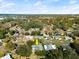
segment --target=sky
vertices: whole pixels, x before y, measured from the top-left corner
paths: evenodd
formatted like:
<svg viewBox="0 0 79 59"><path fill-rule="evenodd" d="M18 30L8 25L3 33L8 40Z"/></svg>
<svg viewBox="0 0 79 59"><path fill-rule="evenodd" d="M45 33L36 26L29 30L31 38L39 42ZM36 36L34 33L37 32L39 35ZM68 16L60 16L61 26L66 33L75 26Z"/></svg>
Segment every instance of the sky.
<svg viewBox="0 0 79 59"><path fill-rule="evenodd" d="M79 14L79 0L0 0L0 14Z"/></svg>

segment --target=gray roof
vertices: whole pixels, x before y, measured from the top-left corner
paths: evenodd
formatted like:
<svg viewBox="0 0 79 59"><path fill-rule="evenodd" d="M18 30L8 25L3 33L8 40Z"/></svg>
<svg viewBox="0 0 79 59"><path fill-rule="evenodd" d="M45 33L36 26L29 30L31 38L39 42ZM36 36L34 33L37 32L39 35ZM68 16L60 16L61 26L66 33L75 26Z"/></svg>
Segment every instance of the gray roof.
<svg viewBox="0 0 79 59"><path fill-rule="evenodd" d="M45 50L47 50L56 49L56 45L44 45Z"/></svg>
<svg viewBox="0 0 79 59"><path fill-rule="evenodd" d="M5 55L4 57L0 58L1 59L12 59L9 54Z"/></svg>
<svg viewBox="0 0 79 59"><path fill-rule="evenodd" d="M43 50L43 49L42 45L32 45L32 49L37 50Z"/></svg>

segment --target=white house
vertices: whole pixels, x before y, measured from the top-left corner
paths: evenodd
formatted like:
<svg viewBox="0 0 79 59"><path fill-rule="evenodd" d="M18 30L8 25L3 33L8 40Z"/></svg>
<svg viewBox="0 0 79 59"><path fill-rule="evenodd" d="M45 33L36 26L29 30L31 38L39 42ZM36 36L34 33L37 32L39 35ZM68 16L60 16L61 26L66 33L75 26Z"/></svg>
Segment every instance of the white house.
<svg viewBox="0 0 79 59"><path fill-rule="evenodd" d="M1 17L0 16L0 20L3 20L5 18Z"/></svg>
<svg viewBox="0 0 79 59"><path fill-rule="evenodd" d="M24 37L24 38L29 40L33 40L34 37L29 35L27 36Z"/></svg>
<svg viewBox="0 0 79 59"><path fill-rule="evenodd" d="M42 36L34 36L34 38L41 39L44 37Z"/></svg>
<svg viewBox="0 0 79 59"><path fill-rule="evenodd" d="M38 45L32 45L32 50L43 50L43 48L41 44L40 45L36 46Z"/></svg>
<svg viewBox="0 0 79 59"><path fill-rule="evenodd" d="M0 38L0 43L2 43L2 40Z"/></svg>
<svg viewBox="0 0 79 59"><path fill-rule="evenodd" d="M68 40L74 40L70 37L66 36L65 39Z"/></svg>
<svg viewBox="0 0 79 59"><path fill-rule="evenodd" d="M1 59L12 59L9 54L5 55L4 57L0 58Z"/></svg>
<svg viewBox="0 0 79 59"><path fill-rule="evenodd" d="M56 45L55 45L49 44L51 45L44 45L44 49L47 50L49 50L56 49Z"/></svg>

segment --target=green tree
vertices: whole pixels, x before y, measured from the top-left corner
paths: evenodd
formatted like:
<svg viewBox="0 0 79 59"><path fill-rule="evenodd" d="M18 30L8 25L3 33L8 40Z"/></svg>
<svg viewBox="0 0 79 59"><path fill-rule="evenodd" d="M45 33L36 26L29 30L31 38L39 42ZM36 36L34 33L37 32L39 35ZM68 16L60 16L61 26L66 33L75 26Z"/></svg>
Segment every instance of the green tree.
<svg viewBox="0 0 79 59"><path fill-rule="evenodd" d="M0 39L6 38L6 33L8 33L7 29L0 29Z"/></svg>
<svg viewBox="0 0 79 59"><path fill-rule="evenodd" d="M11 35L15 34L16 31L15 30L11 30L9 32Z"/></svg>
<svg viewBox="0 0 79 59"><path fill-rule="evenodd" d="M0 50L0 57L3 57L5 55L4 51Z"/></svg>
<svg viewBox="0 0 79 59"><path fill-rule="evenodd" d="M24 45L22 45L18 47L17 46L16 53L21 56L26 56L26 57L31 55L32 51L30 50L29 50L28 46Z"/></svg>
<svg viewBox="0 0 79 59"><path fill-rule="evenodd" d="M8 17L0 22L4 23L3 24L7 22L15 21L13 20L15 19Z"/></svg>
<svg viewBox="0 0 79 59"><path fill-rule="evenodd" d="M12 41L10 41L6 43L5 47L8 52L10 52L15 49L16 49L17 44L16 46L16 44L11 42Z"/></svg>
<svg viewBox="0 0 79 59"><path fill-rule="evenodd" d="M22 21L20 25L20 26L26 30L29 30L31 28L38 28L42 29L43 28L43 24L42 24L38 22L32 21L28 22L26 21Z"/></svg>
<svg viewBox="0 0 79 59"><path fill-rule="evenodd" d="M28 45L31 49L31 47L35 42L30 40L28 41L27 42L27 47Z"/></svg>
<svg viewBox="0 0 79 59"><path fill-rule="evenodd" d="M45 56L46 55L46 51L44 50L40 51L35 51L35 54L39 56Z"/></svg>

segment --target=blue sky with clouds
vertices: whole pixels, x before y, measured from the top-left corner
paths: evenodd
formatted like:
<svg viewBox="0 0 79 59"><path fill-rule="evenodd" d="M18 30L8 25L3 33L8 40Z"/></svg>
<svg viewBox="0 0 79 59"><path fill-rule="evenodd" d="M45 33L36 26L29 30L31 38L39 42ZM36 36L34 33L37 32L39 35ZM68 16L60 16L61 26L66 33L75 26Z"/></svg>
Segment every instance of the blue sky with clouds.
<svg viewBox="0 0 79 59"><path fill-rule="evenodd" d="M9 14L79 14L79 0L0 0L0 14L6 14L4 13Z"/></svg>

